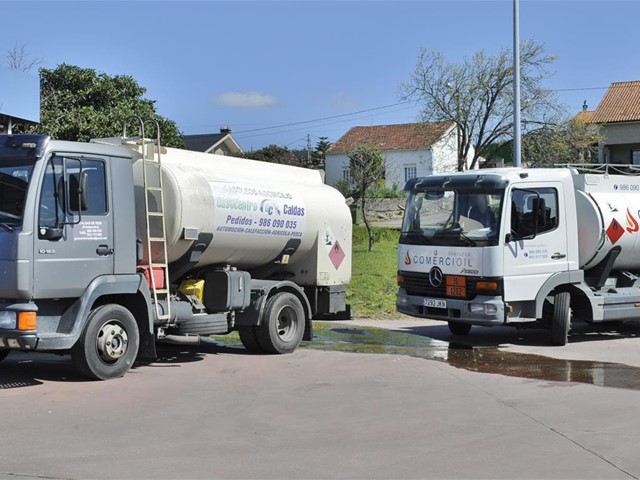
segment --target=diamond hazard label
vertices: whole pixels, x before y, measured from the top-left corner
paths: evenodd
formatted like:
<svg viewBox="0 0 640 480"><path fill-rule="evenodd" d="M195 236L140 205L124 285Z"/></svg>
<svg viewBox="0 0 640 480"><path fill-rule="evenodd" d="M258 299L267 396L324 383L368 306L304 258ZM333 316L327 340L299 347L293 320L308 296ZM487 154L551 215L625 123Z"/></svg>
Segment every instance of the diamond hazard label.
<svg viewBox="0 0 640 480"><path fill-rule="evenodd" d="M610 240L612 244L616 243L624 233L624 229L616 219L613 219L610 224L606 231L606 233Z"/></svg>
<svg viewBox="0 0 640 480"><path fill-rule="evenodd" d="M332 246L329 253L329 257L332 263L337 270L345 257L345 254L338 241L336 240Z"/></svg>

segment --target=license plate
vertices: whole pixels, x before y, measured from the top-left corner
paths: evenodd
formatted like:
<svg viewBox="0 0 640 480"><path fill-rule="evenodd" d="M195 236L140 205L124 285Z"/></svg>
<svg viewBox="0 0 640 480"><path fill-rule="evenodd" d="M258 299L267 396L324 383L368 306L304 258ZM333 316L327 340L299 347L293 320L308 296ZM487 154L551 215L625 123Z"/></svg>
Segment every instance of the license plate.
<svg viewBox="0 0 640 480"><path fill-rule="evenodd" d="M423 305L427 307L446 309L446 300L442 299L425 298L424 300L423 298Z"/></svg>

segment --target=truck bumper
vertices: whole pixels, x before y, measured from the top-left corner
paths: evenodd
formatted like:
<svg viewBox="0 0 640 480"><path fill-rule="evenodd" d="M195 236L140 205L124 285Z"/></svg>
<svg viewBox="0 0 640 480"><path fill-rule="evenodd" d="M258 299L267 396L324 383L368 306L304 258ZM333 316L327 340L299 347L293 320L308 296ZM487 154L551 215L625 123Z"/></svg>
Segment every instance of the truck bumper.
<svg viewBox="0 0 640 480"><path fill-rule="evenodd" d="M409 295L401 288L396 295L396 308L398 312L413 316L418 317L488 326L506 324L505 305L500 296L477 296L472 300L450 299L426 299L426 297ZM428 300L445 301L444 306L437 307L428 306Z"/></svg>
<svg viewBox="0 0 640 480"><path fill-rule="evenodd" d="M8 349L35 350L37 343L37 338L35 334L31 333L25 333L18 331L0 330L0 349Z"/></svg>

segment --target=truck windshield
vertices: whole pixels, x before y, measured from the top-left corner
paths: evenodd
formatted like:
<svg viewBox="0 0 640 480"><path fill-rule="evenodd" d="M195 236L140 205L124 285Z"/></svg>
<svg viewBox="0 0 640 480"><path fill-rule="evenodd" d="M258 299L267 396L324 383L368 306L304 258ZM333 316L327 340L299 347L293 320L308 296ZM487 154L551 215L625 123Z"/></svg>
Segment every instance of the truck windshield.
<svg viewBox="0 0 640 480"><path fill-rule="evenodd" d="M12 231L16 226L20 226L22 223L24 208L29 183L33 170L33 161L29 160L12 158L4 158L0 156L0 225L6 230Z"/></svg>
<svg viewBox="0 0 640 480"><path fill-rule="evenodd" d="M440 190L414 190L409 193L401 233L400 243L409 244L472 246L480 246L497 245L503 200L504 190Z"/></svg>

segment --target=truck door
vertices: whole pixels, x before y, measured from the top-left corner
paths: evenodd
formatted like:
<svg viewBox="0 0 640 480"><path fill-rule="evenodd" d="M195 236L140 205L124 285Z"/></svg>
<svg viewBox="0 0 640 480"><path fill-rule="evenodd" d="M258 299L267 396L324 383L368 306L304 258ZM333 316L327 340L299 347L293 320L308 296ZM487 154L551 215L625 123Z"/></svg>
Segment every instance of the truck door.
<svg viewBox="0 0 640 480"><path fill-rule="evenodd" d="M53 155L47 163L41 184L35 241L34 264L34 296L42 298L79 296L95 277L113 273L113 228L107 192L107 164L103 158L80 159ZM80 190L85 192L81 198Z"/></svg>
<svg viewBox="0 0 640 480"><path fill-rule="evenodd" d="M504 269L505 275L504 281L505 301L528 301L533 300L544 282L554 273L569 270L566 209L562 182L545 182L544 186L539 184L519 185L511 190L507 205L508 240L505 245ZM576 244L572 248L579 248Z"/></svg>

